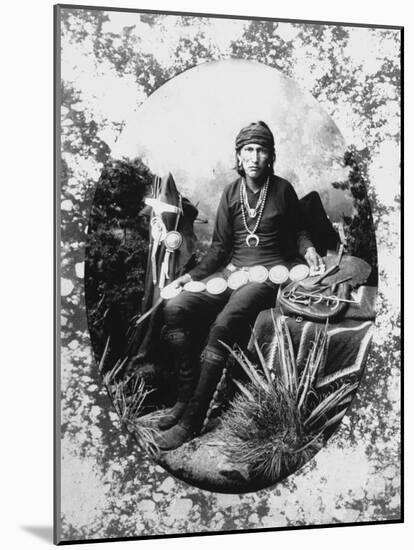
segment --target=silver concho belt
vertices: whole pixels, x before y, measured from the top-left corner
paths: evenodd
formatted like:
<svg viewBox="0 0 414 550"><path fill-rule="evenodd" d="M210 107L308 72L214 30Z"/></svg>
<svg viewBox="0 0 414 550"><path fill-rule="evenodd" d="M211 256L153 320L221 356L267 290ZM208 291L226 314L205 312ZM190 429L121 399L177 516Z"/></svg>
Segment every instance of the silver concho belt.
<svg viewBox="0 0 414 550"><path fill-rule="evenodd" d="M296 265L289 270L285 265L275 265L269 269L264 266L260 265L249 267L236 267L231 263L226 266L226 268L230 273L228 280L228 286L233 289L238 288L249 282L256 282L260 283L264 282L268 279L275 284L282 284L289 280L297 282L306 278L309 276L309 267L304 264L300 264Z"/></svg>

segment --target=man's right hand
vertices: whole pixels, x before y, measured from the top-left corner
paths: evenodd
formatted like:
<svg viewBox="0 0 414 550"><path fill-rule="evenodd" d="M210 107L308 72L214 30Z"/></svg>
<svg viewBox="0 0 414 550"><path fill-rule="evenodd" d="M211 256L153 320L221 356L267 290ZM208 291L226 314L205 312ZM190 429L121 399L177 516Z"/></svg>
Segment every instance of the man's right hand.
<svg viewBox="0 0 414 550"><path fill-rule="evenodd" d="M191 275L187 273L183 275L174 280L174 281L170 284L173 285L176 287L184 286L184 285L192 280Z"/></svg>

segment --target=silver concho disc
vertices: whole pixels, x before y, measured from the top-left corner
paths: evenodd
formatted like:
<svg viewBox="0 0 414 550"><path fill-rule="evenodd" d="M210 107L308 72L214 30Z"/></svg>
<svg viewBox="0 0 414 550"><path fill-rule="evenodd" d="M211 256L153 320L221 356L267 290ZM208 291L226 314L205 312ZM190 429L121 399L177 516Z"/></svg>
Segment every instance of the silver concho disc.
<svg viewBox="0 0 414 550"><path fill-rule="evenodd" d="M164 241L165 246L171 251L177 250L181 245L183 240L181 234L177 231L169 231L166 235Z"/></svg>
<svg viewBox="0 0 414 550"><path fill-rule="evenodd" d="M206 288L206 284L200 281L190 281L184 285L184 290L185 290L189 292L195 292L195 293L199 292L203 292Z"/></svg>
<svg viewBox="0 0 414 550"><path fill-rule="evenodd" d="M290 270L289 275L290 279L295 282L298 282L308 277L309 273L309 268L307 265L303 264L299 264L295 266Z"/></svg>
<svg viewBox="0 0 414 550"><path fill-rule="evenodd" d="M257 247L259 244L260 239L259 238L257 235L253 234L250 234L246 236L246 243L248 247L253 247L251 246ZM250 240L254 240L255 242L255 244L251 245L250 242Z"/></svg>
<svg viewBox="0 0 414 550"><path fill-rule="evenodd" d="M266 267L259 265L257 266L252 267L248 270L248 274L250 281L255 282L262 283L266 281L268 277L268 271Z"/></svg>
<svg viewBox="0 0 414 550"><path fill-rule="evenodd" d="M247 283L249 279L248 274L246 271L242 271L238 270L240 271L236 271L230 275L227 281L228 286L233 290L235 290L239 288Z"/></svg>
<svg viewBox="0 0 414 550"><path fill-rule="evenodd" d="M211 279L206 283L206 288L208 293L215 295L223 293L227 288L227 283L225 279L221 277L215 277Z"/></svg>
<svg viewBox="0 0 414 550"><path fill-rule="evenodd" d="M269 271L269 279L275 284L282 284L286 282L288 280L289 276L289 272L287 268L285 266L281 265L277 265L272 267Z"/></svg>
<svg viewBox="0 0 414 550"><path fill-rule="evenodd" d="M163 288L160 293L161 298L168 300L173 298L179 295L182 291L182 287L180 286L175 286L173 282Z"/></svg>

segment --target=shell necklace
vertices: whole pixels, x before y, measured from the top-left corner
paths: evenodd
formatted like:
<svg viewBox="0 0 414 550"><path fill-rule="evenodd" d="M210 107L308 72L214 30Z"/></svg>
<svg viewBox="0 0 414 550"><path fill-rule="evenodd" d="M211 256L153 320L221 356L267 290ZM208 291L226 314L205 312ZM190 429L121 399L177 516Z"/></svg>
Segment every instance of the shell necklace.
<svg viewBox="0 0 414 550"><path fill-rule="evenodd" d="M254 218L257 214L256 224L252 230L248 226L246 216L246 210L250 209L248 204L247 197L246 184L244 178L242 181L240 187L240 199L243 223L246 230L248 234L246 237L246 243L248 247L252 246L257 247L260 241L259 237L255 234L259 226L262 216L266 200L269 181L268 177L261 191L261 195L259 199L255 209L256 211L255 216L249 216ZM251 239L255 244L250 244ZM245 203L245 197L246 198L247 206ZM256 212L258 207L258 213Z"/></svg>

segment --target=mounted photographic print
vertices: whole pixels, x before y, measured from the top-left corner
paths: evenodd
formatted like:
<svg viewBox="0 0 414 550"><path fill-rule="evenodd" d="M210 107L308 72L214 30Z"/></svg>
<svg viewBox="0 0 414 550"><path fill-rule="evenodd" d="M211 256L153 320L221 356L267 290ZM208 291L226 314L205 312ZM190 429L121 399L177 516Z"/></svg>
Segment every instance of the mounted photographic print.
<svg viewBox="0 0 414 550"><path fill-rule="evenodd" d="M393 27L60 5L55 7L56 204L55 543L64 543L298 528L401 522L400 345L401 73L402 27Z"/></svg>

